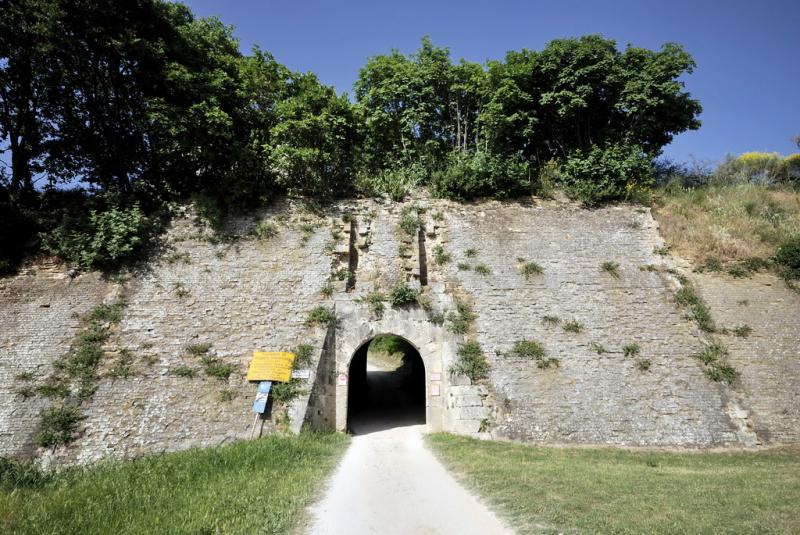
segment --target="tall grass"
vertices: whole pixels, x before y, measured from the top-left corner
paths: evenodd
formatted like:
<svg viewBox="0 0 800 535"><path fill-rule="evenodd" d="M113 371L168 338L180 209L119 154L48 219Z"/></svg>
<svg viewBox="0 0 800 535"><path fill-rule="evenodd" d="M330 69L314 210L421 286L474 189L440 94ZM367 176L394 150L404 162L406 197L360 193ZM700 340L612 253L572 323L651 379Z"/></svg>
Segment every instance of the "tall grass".
<svg viewBox="0 0 800 535"><path fill-rule="evenodd" d="M23 485L0 487L0 533L78 533L82 534L121 533L137 534L146 533L194 534L201 533L286 533L297 529L303 521L302 511L322 489L322 482L336 464L347 443L346 435L305 433L297 437L273 436L260 440L207 449L197 449L124 461L105 462L86 468L76 468Z"/></svg>
<svg viewBox="0 0 800 535"><path fill-rule="evenodd" d="M686 188L671 184L659 190L654 213L660 224L661 230L673 251L699 265L715 260L728 263L747 261L754 258L767 259L774 256L779 246L800 234L800 190L789 185L770 187L748 183L727 183L721 182L694 188Z"/></svg>

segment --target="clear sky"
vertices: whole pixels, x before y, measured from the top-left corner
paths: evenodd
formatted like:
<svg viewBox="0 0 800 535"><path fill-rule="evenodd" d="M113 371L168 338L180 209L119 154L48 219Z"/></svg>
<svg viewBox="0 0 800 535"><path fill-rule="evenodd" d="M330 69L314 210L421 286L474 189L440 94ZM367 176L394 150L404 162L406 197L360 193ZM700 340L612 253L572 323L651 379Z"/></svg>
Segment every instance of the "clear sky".
<svg viewBox="0 0 800 535"><path fill-rule="evenodd" d="M620 46L632 44L653 49L668 41L680 43L693 55L698 65L695 73L685 79L686 87L704 105L701 130L682 134L665 150L665 155L685 162L693 158L710 162L750 150L786 153L796 152L792 137L800 134L800 0L625 0L603 1L555 0L543 1L408 0L388 2L377 0L188 0L184 2L199 16L216 16L233 27L244 52L257 44L293 70L316 72L322 81L342 92L350 92L359 70L369 57L396 48L406 53L416 50L422 36L429 35L436 45L449 47L454 58L482 62L488 59L501 59L509 49L540 49L551 39L597 33L616 40Z"/></svg>

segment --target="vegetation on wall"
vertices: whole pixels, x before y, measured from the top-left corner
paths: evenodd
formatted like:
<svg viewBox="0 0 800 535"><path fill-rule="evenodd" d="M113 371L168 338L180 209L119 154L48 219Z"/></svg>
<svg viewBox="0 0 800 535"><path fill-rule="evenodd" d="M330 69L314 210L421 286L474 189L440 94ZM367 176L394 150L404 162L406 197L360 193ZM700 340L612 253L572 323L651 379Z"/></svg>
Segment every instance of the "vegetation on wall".
<svg viewBox="0 0 800 535"><path fill-rule="evenodd" d="M464 375L470 379L473 383L483 380L487 377L489 370L489 366L482 349L478 342L473 340L469 340L459 345L456 352L457 356L457 360L450 366L450 373Z"/></svg>

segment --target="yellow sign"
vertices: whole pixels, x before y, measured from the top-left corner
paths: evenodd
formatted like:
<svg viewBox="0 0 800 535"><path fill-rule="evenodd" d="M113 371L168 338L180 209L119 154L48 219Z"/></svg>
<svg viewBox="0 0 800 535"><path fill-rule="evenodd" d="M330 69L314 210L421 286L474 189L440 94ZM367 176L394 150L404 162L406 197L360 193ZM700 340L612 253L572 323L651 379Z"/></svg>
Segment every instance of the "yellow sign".
<svg viewBox="0 0 800 535"><path fill-rule="evenodd" d="M248 370L247 377L247 381L270 381L287 382L291 379L291 375L295 354L287 352L265 352L255 351Z"/></svg>

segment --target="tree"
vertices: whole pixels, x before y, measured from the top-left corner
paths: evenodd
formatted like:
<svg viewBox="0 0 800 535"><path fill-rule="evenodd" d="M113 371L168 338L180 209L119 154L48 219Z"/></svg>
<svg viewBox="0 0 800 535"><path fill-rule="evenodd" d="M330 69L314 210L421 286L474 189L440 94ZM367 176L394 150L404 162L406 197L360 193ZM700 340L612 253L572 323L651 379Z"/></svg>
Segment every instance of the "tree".
<svg viewBox="0 0 800 535"><path fill-rule="evenodd" d="M45 0L1 0L0 11L3 15L0 19L0 146L11 151L11 171L8 187L10 203L15 206L33 194L33 177L44 169L44 158L50 127L43 114L47 93L43 73L48 61L52 27L49 22L53 11L52 2Z"/></svg>
<svg viewBox="0 0 800 535"><path fill-rule="evenodd" d="M327 198L343 195L351 191L354 157L357 140L356 120L346 96L337 96L332 88L322 85L313 74L293 75L289 90L289 96L276 104L276 121L270 132L271 145L266 147L272 168L277 176L277 184L291 193Z"/></svg>

